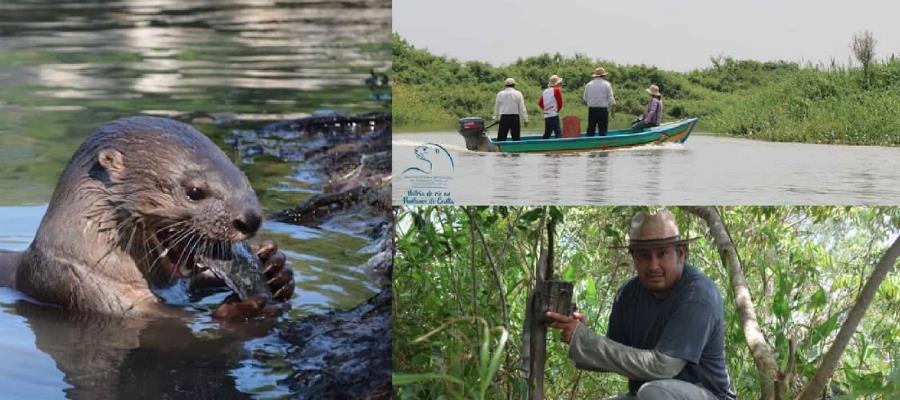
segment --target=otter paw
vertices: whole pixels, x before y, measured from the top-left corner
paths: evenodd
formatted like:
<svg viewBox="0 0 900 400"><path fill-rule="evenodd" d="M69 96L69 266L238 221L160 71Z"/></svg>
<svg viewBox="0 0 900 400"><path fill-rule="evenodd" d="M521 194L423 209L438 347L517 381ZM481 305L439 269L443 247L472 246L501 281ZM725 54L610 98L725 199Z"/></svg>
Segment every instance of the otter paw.
<svg viewBox="0 0 900 400"><path fill-rule="evenodd" d="M213 317L217 319L228 320L241 320L258 317L264 317L277 315L281 310L276 307L266 307L267 300L265 296L255 296L242 301L234 294L227 298L217 308L213 313Z"/></svg>
<svg viewBox="0 0 900 400"><path fill-rule="evenodd" d="M263 264L264 273L270 290L273 295L273 300L280 301L287 301L292 297L295 287L292 268L288 267L286 263L286 255L282 252L278 251L277 244L273 241L266 241L256 249L256 254L261 260Z"/></svg>

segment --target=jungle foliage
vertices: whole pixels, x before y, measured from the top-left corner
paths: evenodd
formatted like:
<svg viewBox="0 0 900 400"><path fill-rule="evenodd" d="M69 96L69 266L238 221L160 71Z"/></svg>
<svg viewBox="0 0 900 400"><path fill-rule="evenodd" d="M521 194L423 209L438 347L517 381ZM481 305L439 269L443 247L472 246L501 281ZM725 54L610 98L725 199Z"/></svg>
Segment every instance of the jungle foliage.
<svg viewBox="0 0 900 400"><path fill-rule="evenodd" d="M564 100L563 115L575 115L586 120L587 110L581 99L583 89L596 65L606 68L615 93L617 115L611 119L611 129L625 128L632 118L642 113L649 99L645 89L651 84L657 84L664 96L664 121L699 116L702 131L763 140L821 143L900 145L900 61L893 57L866 65L866 70L836 63L802 66L798 63L781 61L763 62L720 56L712 57L710 67L683 73L663 70L646 65L621 65L608 60L595 60L582 55L568 56L546 53L519 59L512 64L498 67L479 61L462 62L414 47L395 32L392 43L394 84L393 113L395 125L400 131L453 130L458 118L472 116L491 117L495 95L506 76L515 78L526 99L526 108L532 121L539 125L541 120L537 102L550 74L561 75Z"/></svg>
<svg viewBox="0 0 900 400"><path fill-rule="evenodd" d="M524 312L538 252L538 227L547 215L556 215L556 276L574 283L577 304L592 329L603 334L616 288L635 275L628 253L607 247L624 244L631 215L644 207L421 207L398 209L394 284L393 363L395 393L398 398L461 398L520 399L528 390L520 369ZM813 376L879 257L900 231L900 208L816 207L728 207L719 211L736 247L762 329L782 370L788 364L789 342L794 341L796 372L788 386L794 394ZM839 362L826 391L828 398L897 398L900 389L900 277L895 268L888 274ZM673 210L684 236L701 238L691 244L688 260L719 284L725 308L727 366L738 398L760 398L760 378L747 348L726 271L704 221L680 208ZM544 395L550 399L602 398L627 390L624 377L576 370L566 356L567 349L554 330L549 339Z"/></svg>

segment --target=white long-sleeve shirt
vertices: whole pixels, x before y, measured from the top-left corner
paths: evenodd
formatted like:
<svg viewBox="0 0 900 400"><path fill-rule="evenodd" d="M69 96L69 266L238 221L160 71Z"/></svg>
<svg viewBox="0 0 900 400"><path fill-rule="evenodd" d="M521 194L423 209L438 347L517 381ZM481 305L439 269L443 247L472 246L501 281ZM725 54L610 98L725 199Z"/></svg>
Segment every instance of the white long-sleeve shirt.
<svg viewBox="0 0 900 400"><path fill-rule="evenodd" d="M494 117L496 119L503 115L510 114L514 115L518 114L523 118L524 122L528 123L528 115L525 108L524 97L521 92L511 87L508 87L498 93L495 100Z"/></svg>
<svg viewBox="0 0 900 400"><path fill-rule="evenodd" d="M588 107L598 107L607 108L616 103L613 95L613 91L610 83L604 79L598 77L589 82L586 86L583 95L583 99L587 104Z"/></svg>

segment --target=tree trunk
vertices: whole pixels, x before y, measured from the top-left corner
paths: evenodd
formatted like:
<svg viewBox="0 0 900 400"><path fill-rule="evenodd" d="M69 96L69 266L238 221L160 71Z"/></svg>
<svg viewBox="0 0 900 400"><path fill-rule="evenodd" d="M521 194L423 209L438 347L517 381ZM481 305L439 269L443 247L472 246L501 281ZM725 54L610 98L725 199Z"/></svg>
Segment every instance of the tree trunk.
<svg viewBox="0 0 900 400"><path fill-rule="evenodd" d="M524 325L523 346L523 354L522 358L529 387L529 400L543 400L543 391L544 371L546 360L546 348L547 328L544 324L544 317L540 306L545 295L546 282L553 278L553 239L556 221L555 217L551 216L547 225L548 239L546 252L541 245L539 259L536 266L534 286L528 300Z"/></svg>
<svg viewBox="0 0 900 400"><path fill-rule="evenodd" d="M770 400L776 398L775 382L779 376L778 367L763 333L758 324L754 306L735 247L725 227L717 210L713 207L684 207L684 209L698 216L707 222L714 242L730 276L730 281L746 341L761 378L761 391L764 399Z"/></svg>
<svg viewBox="0 0 900 400"><path fill-rule="evenodd" d="M852 337L883 280L893 268L900 253L900 237L898 237L877 263L873 272L857 299L840 329L831 347L825 355L816 373L797 398L797 400L811 400L819 397L833 374L845 349Z"/></svg>

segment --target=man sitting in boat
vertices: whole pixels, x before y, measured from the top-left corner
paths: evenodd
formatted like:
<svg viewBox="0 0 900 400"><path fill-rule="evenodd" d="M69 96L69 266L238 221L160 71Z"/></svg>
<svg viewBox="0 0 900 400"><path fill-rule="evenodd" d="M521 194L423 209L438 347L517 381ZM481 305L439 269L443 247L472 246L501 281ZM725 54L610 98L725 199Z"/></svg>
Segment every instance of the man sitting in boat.
<svg viewBox="0 0 900 400"><path fill-rule="evenodd" d="M606 336L598 335L585 325L583 316L576 313L571 317L547 311L551 328L562 329L562 340L570 345L568 354L577 368L623 375L629 379L629 392L613 399L697 399L735 399L725 362L723 304L718 288L710 278L686 262L688 239L681 239L673 214L664 209L654 214L640 212L632 218L628 247L637 275L619 288L613 303Z"/></svg>
<svg viewBox="0 0 900 400"><path fill-rule="evenodd" d="M657 85L653 84L646 90L649 95L650 93L651 99L646 110L639 119L635 120L632 124L632 132L640 132L647 128L655 127L660 125L662 118L663 106L661 98L661 94Z"/></svg>
<svg viewBox="0 0 900 400"><path fill-rule="evenodd" d="M563 105L561 90L559 86L563 80L558 75L552 75L549 79L548 88L543 91L542 96L539 100L538 105L543 111L543 115L545 124L545 128L543 138L546 139L550 138L551 131L557 139L561 136L562 132L560 123L559 112L561 112Z"/></svg>
<svg viewBox="0 0 900 400"><path fill-rule="evenodd" d="M524 121L526 128L528 124L528 115L525 108L524 97L521 92L515 89L516 81L512 78L507 78L505 81L506 88L498 93L495 100L494 114L493 116L496 121L499 117L499 124L497 141L505 141L508 134L511 130L513 142L520 140L520 116Z"/></svg>

